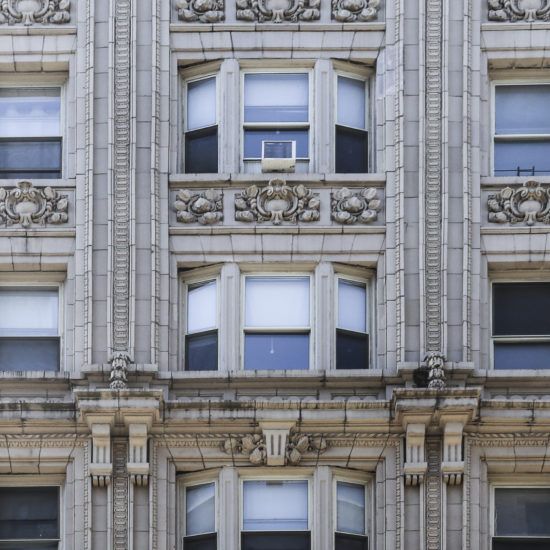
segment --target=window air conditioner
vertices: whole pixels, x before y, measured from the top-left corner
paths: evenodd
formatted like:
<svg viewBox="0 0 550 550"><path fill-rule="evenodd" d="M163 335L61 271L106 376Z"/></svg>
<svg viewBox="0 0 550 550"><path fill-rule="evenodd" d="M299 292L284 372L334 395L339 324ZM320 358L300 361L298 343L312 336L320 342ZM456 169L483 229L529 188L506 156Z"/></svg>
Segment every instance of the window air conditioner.
<svg viewBox="0 0 550 550"><path fill-rule="evenodd" d="M294 172L296 161L296 141L288 141L262 140L262 155L261 162L262 172Z"/></svg>

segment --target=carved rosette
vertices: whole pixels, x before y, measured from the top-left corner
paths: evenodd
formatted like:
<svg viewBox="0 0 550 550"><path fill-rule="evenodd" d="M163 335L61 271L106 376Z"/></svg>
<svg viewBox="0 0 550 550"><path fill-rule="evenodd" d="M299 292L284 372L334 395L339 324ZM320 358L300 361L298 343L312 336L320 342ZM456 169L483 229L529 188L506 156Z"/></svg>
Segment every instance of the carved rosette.
<svg viewBox="0 0 550 550"><path fill-rule="evenodd" d="M332 19L341 22L365 22L377 19L380 4L380 0L332 0Z"/></svg>
<svg viewBox="0 0 550 550"><path fill-rule="evenodd" d="M276 23L320 20L320 0L236 0L237 11L236 14L237 19L246 21L257 22L267 22Z"/></svg>
<svg viewBox="0 0 550 550"><path fill-rule="evenodd" d="M0 224L5 226L20 225L24 228L28 228L35 224L43 225L50 224L60 224L68 222L68 198L50 187L36 188L28 180L17 183L17 188L0 188Z"/></svg>
<svg viewBox="0 0 550 550"><path fill-rule="evenodd" d="M488 197L488 218L489 222L498 223L524 223L529 226L535 225L537 222L545 224L550 224L550 186L543 186L537 182L533 181L528 181L522 187L514 189L508 186L497 193Z"/></svg>
<svg viewBox="0 0 550 550"><path fill-rule="evenodd" d="M301 184L290 188L283 179L274 179L264 188L254 185L249 187L235 197L235 220L248 223L269 221L274 225L280 225L283 221L292 223L303 222L314 222L320 220L320 203L319 196Z"/></svg>
<svg viewBox="0 0 550 550"><path fill-rule="evenodd" d="M0 7L0 24L7 24L12 25L21 23L26 26L30 26L36 23L41 24L61 24L70 22L70 0L1 0Z"/></svg>
<svg viewBox="0 0 550 550"><path fill-rule="evenodd" d="M381 202L378 198L376 189L372 188L367 188L356 191L352 191L346 188L342 188L331 195L332 220L338 223L350 225L358 223L363 224L367 224L377 220L378 213L381 209Z"/></svg>
<svg viewBox="0 0 550 550"><path fill-rule="evenodd" d="M203 192L194 193L189 190L180 190L176 196L175 206L177 221L184 223L198 223L202 225L213 225L223 220L223 204L222 195L218 190L210 189Z"/></svg>
<svg viewBox="0 0 550 550"><path fill-rule="evenodd" d="M190 22L215 23L223 21L225 19L224 8L224 0L178 0L176 3L176 8L179 21Z"/></svg>
<svg viewBox="0 0 550 550"><path fill-rule="evenodd" d="M488 17L490 21L508 22L525 22L550 21L550 0L489 0L489 12Z"/></svg>

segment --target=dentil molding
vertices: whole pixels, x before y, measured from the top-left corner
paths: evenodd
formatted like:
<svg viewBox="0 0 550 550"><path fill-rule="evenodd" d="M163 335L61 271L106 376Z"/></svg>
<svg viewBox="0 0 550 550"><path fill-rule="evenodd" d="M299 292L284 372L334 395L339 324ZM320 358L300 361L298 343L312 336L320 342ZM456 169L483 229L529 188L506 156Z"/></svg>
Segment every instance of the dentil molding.
<svg viewBox="0 0 550 550"><path fill-rule="evenodd" d="M488 17L490 21L511 22L525 22L546 21L550 21L550 0L488 0L489 4L489 12Z"/></svg>
<svg viewBox="0 0 550 550"><path fill-rule="evenodd" d="M332 19L341 22L365 22L377 19L380 4L380 0L332 0Z"/></svg>
<svg viewBox="0 0 550 550"><path fill-rule="evenodd" d="M246 21L257 22L269 22L274 23L291 22L312 21L320 19L320 0L236 0L237 10L236 15L237 19Z"/></svg>
<svg viewBox="0 0 550 550"><path fill-rule="evenodd" d="M367 224L376 221L378 217L378 213L381 209L382 204L377 194L377 190L373 188L365 188L358 191L352 191L347 188L343 188L331 194L331 198L332 220L338 223L350 225L355 224Z"/></svg>
<svg viewBox="0 0 550 550"><path fill-rule="evenodd" d="M0 24L22 24L26 26L30 26L36 23L41 24L61 24L70 22L70 0L1 0L0 5Z"/></svg>
<svg viewBox="0 0 550 550"><path fill-rule="evenodd" d="M190 22L215 23L223 21L225 19L224 8L224 0L178 0L176 3L176 8L179 21Z"/></svg>
<svg viewBox="0 0 550 550"><path fill-rule="evenodd" d="M179 222L186 223L198 223L202 225L213 225L223 220L223 198L222 193L212 188L202 192L193 192L184 188L177 193L174 205L176 212L176 217Z"/></svg>

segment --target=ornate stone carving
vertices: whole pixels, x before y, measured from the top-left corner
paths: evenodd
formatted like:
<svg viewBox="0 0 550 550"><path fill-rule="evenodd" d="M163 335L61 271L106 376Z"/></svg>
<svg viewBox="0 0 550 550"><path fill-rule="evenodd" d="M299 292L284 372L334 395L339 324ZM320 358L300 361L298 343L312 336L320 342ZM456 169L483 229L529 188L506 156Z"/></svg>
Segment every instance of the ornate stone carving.
<svg viewBox="0 0 550 550"><path fill-rule="evenodd" d="M305 435L300 433L291 434L287 448L287 463L291 465L296 465L300 463L304 455L310 453L319 455L326 451L327 447L327 442L324 437L318 436Z"/></svg>
<svg viewBox="0 0 550 550"><path fill-rule="evenodd" d="M149 463L147 457L148 423L129 423L129 454L127 466L127 470L131 480L135 484L139 486L147 486L149 475Z"/></svg>
<svg viewBox="0 0 550 550"><path fill-rule="evenodd" d="M9 189L0 188L0 224L8 226L19 224L24 228L28 228L35 224L39 224L43 226L47 224L59 224L68 222L68 196L60 194L51 187L35 188L31 182L22 181L17 183L17 187Z"/></svg>
<svg viewBox="0 0 550 550"><path fill-rule="evenodd" d="M441 476L441 444L439 438L428 438L426 442L427 468L425 487L425 507L426 537L425 550L440 550L442 547L441 541L442 537L442 499Z"/></svg>
<svg viewBox="0 0 550 550"><path fill-rule="evenodd" d="M92 462L90 465L90 473L93 485L97 487L103 487L110 484L112 472L111 451L111 442L110 433L111 427L109 419L103 418L91 424L92 440Z"/></svg>
<svg viewBox="0 0 550 550"><path fill-rule="evenodd" d="M123 390L128 389L127 378L127 369L131 361L130 357L126 354L122 352L116 352L110 360L111 365L110 382L110 389L115 390Z"/></svg>
<svg viewBox="0 0 550 550"><path fill-rule="evenodd" d="M537 222L545 224L550 224L550 186L543 186L535 181L529 181L519 188L515 188L507 187L488 198L489 222L498 223L524 223L529 226L535 225Z"/></svg>
<svg viewBox="0 0 550 550"><path fill-rule="evenodd" d="M237 10L236 15L237 19L246 21L279 23L285 22L311 21L320 19L320 0L236 0Z"/></svg>
<svg viewBox="0 0 550 550"><path fill-rule="evenodd" d="M377 190L373 188L365 188L358 191L352 191L347 188L343 188L331 194L332 219L337 223L350 225L358 223L365 224L377 221L378 213L381 209L381 202L377 196Z"/></svg>
<svg viewBox="0 0 550 550"><path fill-rule="evenodd" d="M129 518L128 501L128 473L126 468L127 444L125 441L116 441L113 445L114 466L113 477L113 490L112 494L113 504L112 526L113 538L112 550L126 550L128 547L128 522Z"/></svg>
<svg viewBox="0 0 550 550"><path fill-rule="evenodd" d="M446 423L444 427L443 452L443 460L441 467L444 481L449 485L461 485L464 472L464 464L462 446L463 431L464 425L462 422L452 421Z"/></svg>
<svg viewBox="0 0 550 550"><path fill-rule="evenodd" d="M176 196L175 206L177 221L184 223L199 223L202 225L213 225L223 220L223 202L222 195L219 191L212 189L207 190L203 192L195 192L185 189L178 192Z"/></svg>
<svg viewBox="0 0 550 550"><path fill-rule="evenodd" d="M431 352L426 356L426 360L429 371L428 380L429 380L428 389L435 389L440 390L445 389L446 385L445 370L444 372L445 357L441 353L435 352Z"/></svg>
<svg viewBox="0 0 550 550"><path fill-rule="evenodd" d="M224 0L177 0L176 5L178 19L185 22L216 23L225 20L224 7Z"/></svg>
<svg viewBox="0 0 550 550"><path fill-rule="evenodd" d="M248 223L269 221L274 225L279 225L284 221L293 223L318 221L320 217L320 203L318 194L314 193L302 184L291 187L282 179L272 179L266 187L260 187L254 184L235 196L235 220Z"/></svg>
<svg viewBox="0 0 550 550"><path fill-rule="evenodd" d="M409 486L414 486L418 485L423 481L427 468L427 463L425 457L425 436L426 428L425 424L419 423L409 423L406 428L406 460L404 467L405 484Z"/></svg>
<svg viewBox="0 0 550 550"><path fill-rule="evenodd" d="M43 24L53 23L54 24L61 24L70 22L70 0L2 0L0 3L0 24L7 24L12 25L21 23L27 27L36 23Z"/></svg>
<svg viewBox="0 0 550 550"><path fill-rule="evenodd" d="M489 20L496 21L507 21L514 22L518 21L525 22L546 21L550 21L550 0L489 0Z"/></svg>
<svg viewBox="0 0 550 550"><path fill-rule="evenodd" d="M377 19L380 0L332 0L332 19L342 22L356 22L354 21L365 22Z"/></svg>

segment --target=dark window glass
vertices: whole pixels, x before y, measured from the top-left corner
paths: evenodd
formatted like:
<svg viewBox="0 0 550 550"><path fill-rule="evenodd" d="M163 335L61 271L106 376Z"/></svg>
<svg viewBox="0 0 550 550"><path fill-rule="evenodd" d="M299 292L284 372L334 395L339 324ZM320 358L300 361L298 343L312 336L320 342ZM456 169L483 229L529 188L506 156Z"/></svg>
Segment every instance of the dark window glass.
<svg viewBox="0 0 550 550"><path fill-rule="evenodd" d="M244 366L245 370L305 369L309 368L309 334L283 333L254 333L256 334L245 334L245 361Z"/></svg>
<svg viewBox="0 0 550 550"><path fill-rule="evenodd" d="M211 534L198 535L184 538L184 550L217 550L217 533L209 533Z"/></svg>
<svg viewBox="0 0 550 550"><path fill-rule="evenodd" d="M550 547L550 539L523 539L505 540L493 539L493 550L548 550Z"/></svg>
<svg viewBox="0 0 550 550"><path fill-rule="evenodd" d="M309 140L309 129L253 129L246 129L244 133L244 154L245 158L261 158L262 150L262 141L267 140L296 141L296 158L308 158Z"/></svg>
<svg viewBox="0 0 550 550"><path fill-rule="evenodd" d="M494 341L494 365L495 369L550 369L550 342L504 342Z"/></svg>
<svg viewBox="0 0 550 550"><path fill-rule="evenodd" d="M368 133L363 131L336 125L336 173L362 173L368 171Z"/></svg>
<svg viewBox="0 0 550 550"><path fill-rule="evenodd" d="M198 371L217 370L218 366L218 337L217 330L204 333L186 336L186 350L185 354L186 360L186 370L193 371Z"/></svg>
<svg viewBox="0 0 550 550"><path fill-rule="evenodd" d="M242 550L310 550L310 532L248 532L242 534Z"/></svg>
<svg viewBox="0 0 550 550"><path fill-rule="evenodd" d="M340 533L335 533L335 550L368 550L368 538L364 536L360 536Z"/></svg>
<svg viewBox="0 0 550 550"><path fill-rule="evenodd" d="M0 140L0 178L61 178L61 157L62 145L61 138L11 138Z"/></svg>
<svg viewBox="0 0 550 550"><path fill-rule="evenodd" d="M185 173L218 173L218 130L216 126L206 128L187 132L185 135Z"/></svg>
<svg viewBox="0 0 550 550"><path fill-rule="evenodd" d="M0 337L0 370L9 371L22 371L39 370L54 371L59 369L59 338L55 337L33 338L21 338Z"/></svg>
<svg viewBox="0 0 550 550"><path fill-rule="evenodd" d="M368 335L340 329L337 329L337 336L336 369L363 369L368 368L369 348L369 344Z"/></svg>
<svg viewBox="0 0 550 550"><path fill-rule="evenodd" d="M495 493L495 533L499 536L550 536L550 489L546 488L496 488Z"/></svg>

